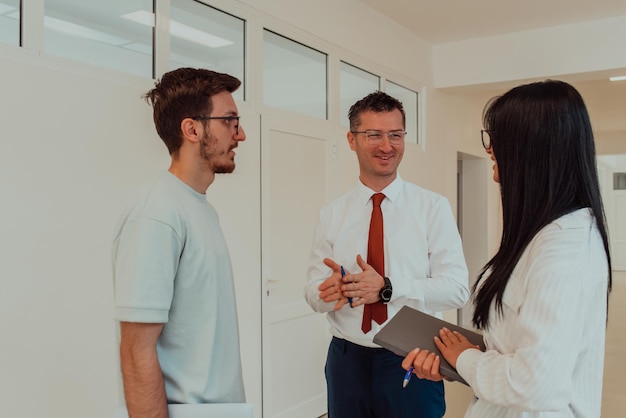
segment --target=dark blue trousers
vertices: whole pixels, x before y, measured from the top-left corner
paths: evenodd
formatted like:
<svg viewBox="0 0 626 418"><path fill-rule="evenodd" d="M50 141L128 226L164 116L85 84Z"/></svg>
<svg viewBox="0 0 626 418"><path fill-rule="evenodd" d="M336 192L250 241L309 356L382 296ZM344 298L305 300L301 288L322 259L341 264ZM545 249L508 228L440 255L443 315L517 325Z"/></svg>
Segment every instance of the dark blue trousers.
<svg viewBox="0 0 626 418"><path fill-rule="evenodd" d="M371 348L360 346L334 336L329 347L325 370L328 396L328 418L442 418L445 412L444 382L435 382L420 379L413 375L407 387L403 389L402 384L406 372L401 366L402 358L383 348Z"/></svg>

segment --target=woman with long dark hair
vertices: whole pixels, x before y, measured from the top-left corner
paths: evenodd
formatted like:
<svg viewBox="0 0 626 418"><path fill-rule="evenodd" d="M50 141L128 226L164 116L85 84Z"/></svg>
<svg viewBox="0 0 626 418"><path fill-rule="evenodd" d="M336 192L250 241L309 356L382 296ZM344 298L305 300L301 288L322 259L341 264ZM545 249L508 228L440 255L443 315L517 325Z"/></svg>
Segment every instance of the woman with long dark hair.
<svg viewBox="0 0 626 418"><path fill-rule="evenodd" d="M474 311L473 324L483 332L487 349L483 353L458 333L443 329L435 340L444 357L470 385L476 396L465 417L600 417L607 305L612 279L608 237L596 168L595 146L589 117L582 97L572 86L564 82L549 80L517 87L488 103L484 115L483 145L494 162L494 180L500 184L503 216L503 230L499 251L485 264L473 289ZM402 367L413 366L416 376L441 381L438 356L417 348L406 356Z"/></svg>

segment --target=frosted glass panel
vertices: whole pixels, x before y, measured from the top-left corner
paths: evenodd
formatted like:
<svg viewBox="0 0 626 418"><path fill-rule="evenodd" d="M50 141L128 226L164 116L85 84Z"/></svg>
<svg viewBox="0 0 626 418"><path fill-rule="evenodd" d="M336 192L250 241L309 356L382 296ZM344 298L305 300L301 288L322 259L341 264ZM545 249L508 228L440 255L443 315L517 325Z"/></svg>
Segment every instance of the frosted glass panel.
<svg viewBox="0 0 626 418"><path fill-rule="evenodd" d="M45 0L44 32L44 51L47 53L141 76L152 77L153 26L154 22L152 0Z"/></svg>
<svg viewBox="0 0 626 418"><path fill-rule="evenodd" d="M339 123L348 128L349 124L348 115L350 107L359 100L369 94L380 89L380 77L351 65L341 61L340 68L340 116Z"/></svg>
<svg viewBox="0 0 626 418"><path fill-rule="evenodd" d="M394 83L388 81L386 92L402 102L406 115L406 128L407 134L405 138L405 142L419 144L418 125L418 93Z"/></svg>
<svg viewBox="0 0 626 418"><path fill-rule="evenodd" d="M266 105L277 107L323 119L327 119L327 55L323 53L266 30L263 37L263 100Z"/></svg>
<svg viewBox="0 0 626 418"><path fill-rule="evenodd" d="M234 95L238 99L243 99L245 90L244 75L245 29L245 21L199 2L192 0L171 0L170 42L170 68L174 69L182 67L205 68L215 71L227 73L241 79L243 88L237 90Z"/></svg>
<svg viewBox="0 0 626 418"><path fill-rule="evenodd" d="M20 0L0 0L0 43L8 44L10 45L19 46L20 40Z"/></svg>

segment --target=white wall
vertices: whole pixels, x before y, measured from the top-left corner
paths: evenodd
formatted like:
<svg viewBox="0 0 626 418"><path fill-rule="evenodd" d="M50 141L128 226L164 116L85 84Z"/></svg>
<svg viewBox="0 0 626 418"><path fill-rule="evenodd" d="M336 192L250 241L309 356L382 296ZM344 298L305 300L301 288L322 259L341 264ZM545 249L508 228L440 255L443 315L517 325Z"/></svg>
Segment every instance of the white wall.
<svg viewBox="0 0 626 418"><path fill-rule="evenodd" d="M0 92L0 133L3 149L0 165L0 188L2 195L0 230L1 242L0 259L2 286L0 294L0 327L2 331L0 392L3 415L16 417L109 416L115 395L115 330L112 318L112 284L110 264L110 248L115 221L136 183L151 177L165 165L167 153L163 145L155 141L149 108L137 98L151 85L150 80L102 76L98 71L73 71L68 65L43 65L33 54L0 47Z"/></svg>
<svg viewBox="0 0 626 418"><path fill-rule="evenodd" d="M0 163L0 188L3 198L0 225L0 261L3 289L0 296L0 328L2 332L0 396L4 417L109 417L120 396L110 260L110 246L115 223L123 207L140 185L168 166L167 150L155 134L149 106L139 97L153 86L153 81L48 56L38 51L40 32L25 35L32 49L0 45L0 136L4 149ZM234 2L218 0L212 3L231 13L241 12L251 23L250 102L242 106L249 140L240 147L237 172L228 180L219 178L209 191L209 199L215 196L235 266L245 380L249 399L260 411L260 287L259 208L259 150L258 123L251 123L260 108L258 57L260 29L266 27L322 50L328 50L333 60L345 59L374 72L383 71L409 86L430 86L430 47L418 38L358 2L301 1L297 8L292 1ZM428 186L441 192L453 189L451 180L431 174L439 169L433 159L447 157L453 167L456 153L440 141L433 141L426 153L432 152L435 158L419 157L419 167L404 166L427 177ZM221 182L228 182L245 197L236 199ZM336 80L331 80L331 97L336 97ZM412 45L412 53L406 53L406 44ZM250 261L242 268L240 260ZM415 148L416 156L425 151Z"/></svg>
<svg viewBox="0 0 626 418"><path fill-rule="evenodd" d="M610 132L602 132L595 135L596 143L596 150L599 155L603 155L626 154L626 131L612 131Z"/></svg>

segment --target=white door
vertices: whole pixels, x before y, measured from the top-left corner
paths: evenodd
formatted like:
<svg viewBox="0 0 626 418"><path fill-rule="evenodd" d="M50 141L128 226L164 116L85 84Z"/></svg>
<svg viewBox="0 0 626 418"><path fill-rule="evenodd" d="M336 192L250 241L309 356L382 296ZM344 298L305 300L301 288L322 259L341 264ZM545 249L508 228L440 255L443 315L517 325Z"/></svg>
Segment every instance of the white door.
<svg viewBox="0 0 626 418"><path fill-rule="evenodd" d="M332 171L332 131L327 121L294 114L281 110L265 108L262 115L261 178L262 271L263 277L262 316L263 334L263 418L309 418L318 417L326 412L326 385L324 375L324 366L330 337L325 316L312 311L305 301L303 294L310 248L319 210L329 198L329 175Z"/></svg>

